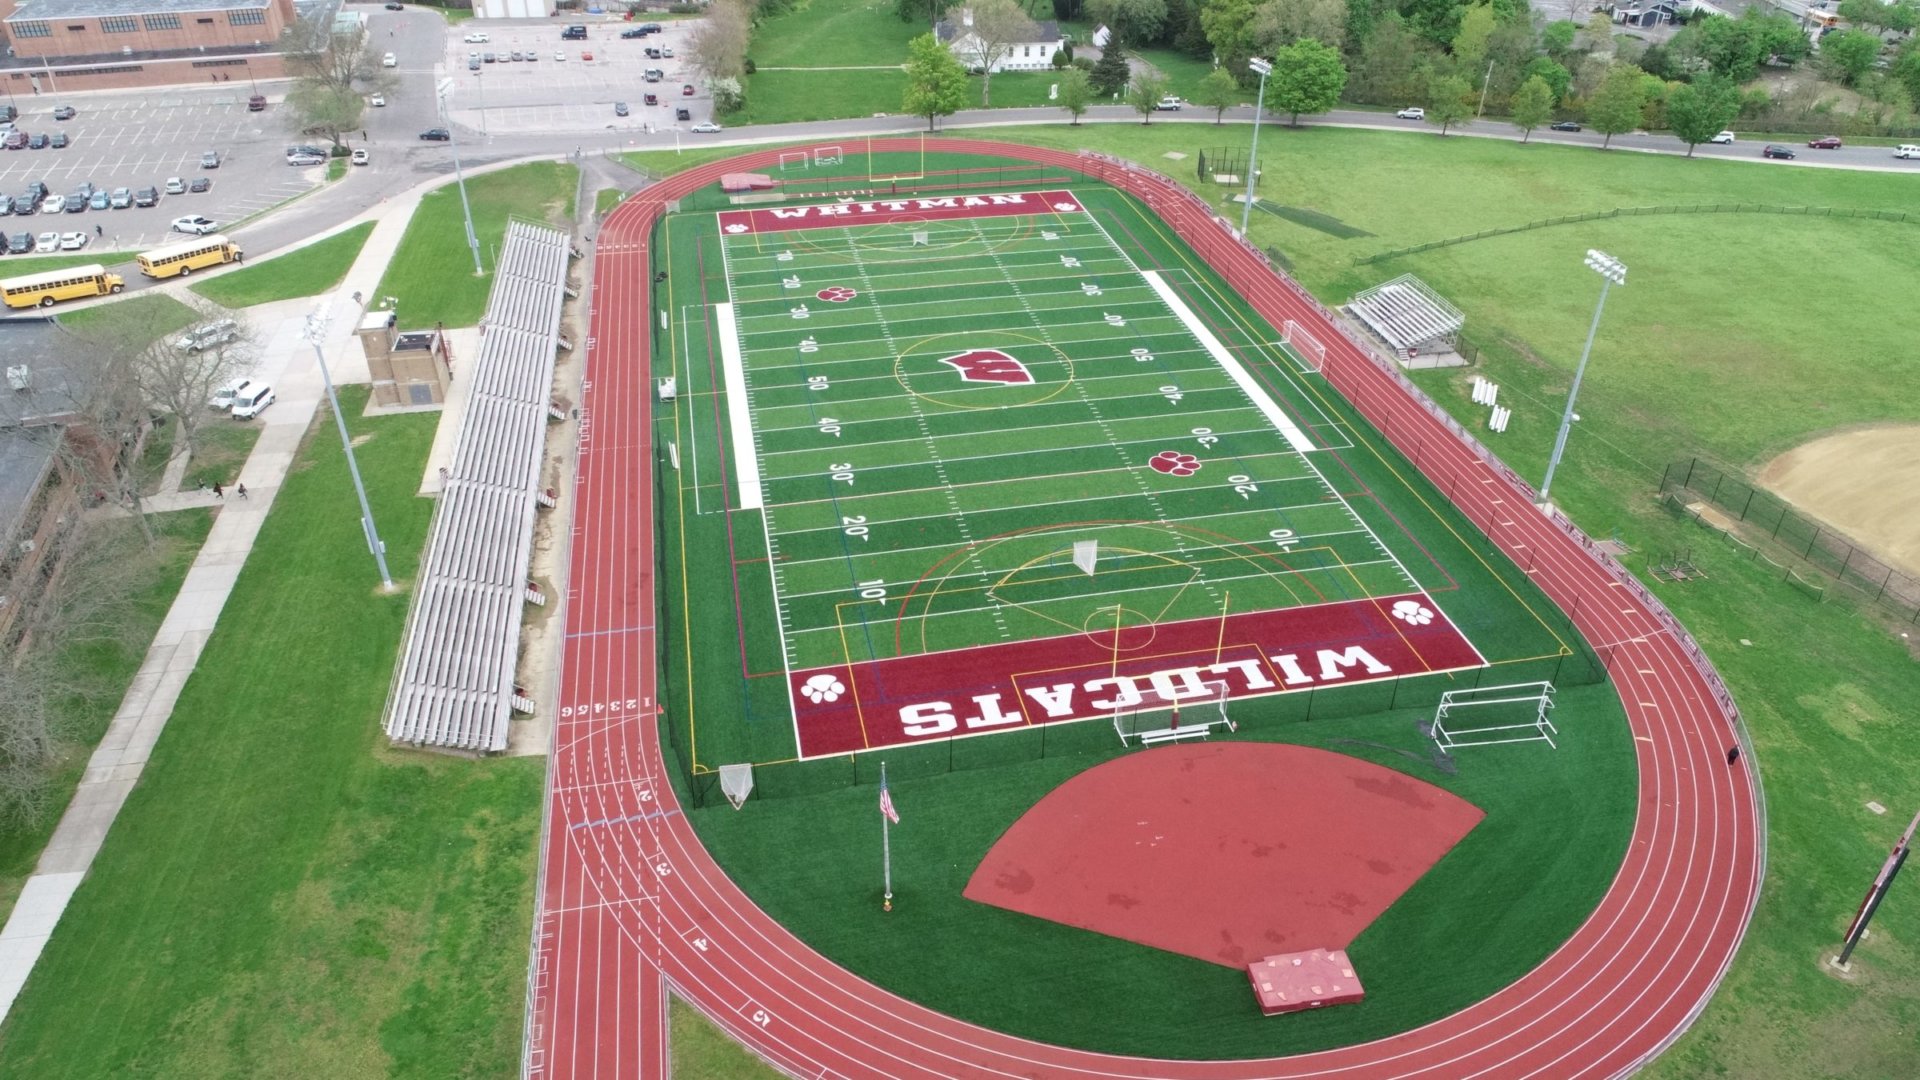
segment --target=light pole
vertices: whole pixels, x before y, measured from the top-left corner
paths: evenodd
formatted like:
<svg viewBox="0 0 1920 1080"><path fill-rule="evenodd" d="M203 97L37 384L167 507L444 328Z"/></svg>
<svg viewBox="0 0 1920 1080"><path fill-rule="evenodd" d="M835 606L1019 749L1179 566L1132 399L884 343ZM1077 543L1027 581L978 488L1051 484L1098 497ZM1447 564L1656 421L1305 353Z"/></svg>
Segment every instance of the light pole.
<svg viewBox="0 0 1920 1080"><path fill-rule="evenodd" d="M440 107L440 114L447 131L454 161L457 185L461 196L467 241L473 258L475 277L484 275L477 236L473 222L455 137L447 106L446 96L453 83L453 79L445 78L438 83L436 93Z"/></svg>
<svg viewBox="0 0 1920 1080"><path fill-rule="evenodd" d="M483 69L475 69L477 99L480 116L480 128L483 138L488 137L487 125L484 102L484 81L482 77ZM451 133L451 124L448 129Z"/></svg>
<svg viewBox="0 0 1920 1080"><path fill-rule="evenodd" d="M1483 83L1483 88L1476 114L1476 119L1484 116L1484 109L1490 85L1490 81L1495 61L1489 60L1487 71Z"/></svg>
<svg viewBox="0 0 1920 1080"><path fill-rule="evenodd" d="M1624 285L1627 269L1623 263L1601 251L1590 249L1584 264L1603 277L1603 285L1579 363L1577 367L1543 482L1538 494L1538 505L1544 510L1550 506L1550 487L1556 470L1561 460L1574 415L1575 404L1609 289L1614 284Z"/></svg>
<svg viewBox="0 0 1920 1080"><path fill-rule="evenodd" d="M1249 67L1260 76L1258 95L1256 99L1256 114L1248 165L1248 181L1243 207L1243 214L1240 232L1244 238L1248 230L1251 207L1254 199L1254 190L1257 171L1257 150L1264 98L1264 87L1266 79L1273 69L1271 62L1255 56L1249 60Z"/></svg>
<svg viewBox="0 0 1920 1080"><path fill-rule="evenodd" d="M305 335L313 347L330 407L336 421L346 459L362 513L361 522L366 541L374 557L385 588L391 591L393 584L384 555L384 543L380 540L357 464L350 438L325 359L323 344L332 301L330 297L323 300L320 305L306 320Z"/></svg>

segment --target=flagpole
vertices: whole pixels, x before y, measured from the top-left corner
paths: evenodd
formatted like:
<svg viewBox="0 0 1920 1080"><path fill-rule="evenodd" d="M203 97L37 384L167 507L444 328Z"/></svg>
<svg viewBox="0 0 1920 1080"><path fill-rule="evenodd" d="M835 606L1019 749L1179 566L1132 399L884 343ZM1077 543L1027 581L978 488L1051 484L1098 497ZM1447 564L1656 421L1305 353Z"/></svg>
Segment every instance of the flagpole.
<svg viewBox="0 0 1920 1080"><path fill-rule="evenodd" d="M883 826L883 911L890 912L892 895L891 888L890 853L890 819L885 813L881 814ZM886 766L883 760L880 769L882 791L886 791Z"/></svg>

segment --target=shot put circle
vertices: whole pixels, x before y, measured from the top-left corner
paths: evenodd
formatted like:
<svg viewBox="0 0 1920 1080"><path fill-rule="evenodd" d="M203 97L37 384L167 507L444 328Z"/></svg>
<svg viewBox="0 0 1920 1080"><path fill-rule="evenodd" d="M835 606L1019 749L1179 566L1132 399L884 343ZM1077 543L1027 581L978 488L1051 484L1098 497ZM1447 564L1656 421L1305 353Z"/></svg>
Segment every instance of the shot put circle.
<svg viewBox="0 0 1920 1080"><path fill-rule="evenodd" d="M1074 362L1051 344L1033 336L1010 331L992 330L939 334L908 346L895 358L894 375L904 389L925 402L957 409L994 409L1041 404L1064 392L1074 380ZM957 367L956 360L985 352L1000 353L1013 362Z"/></svg>

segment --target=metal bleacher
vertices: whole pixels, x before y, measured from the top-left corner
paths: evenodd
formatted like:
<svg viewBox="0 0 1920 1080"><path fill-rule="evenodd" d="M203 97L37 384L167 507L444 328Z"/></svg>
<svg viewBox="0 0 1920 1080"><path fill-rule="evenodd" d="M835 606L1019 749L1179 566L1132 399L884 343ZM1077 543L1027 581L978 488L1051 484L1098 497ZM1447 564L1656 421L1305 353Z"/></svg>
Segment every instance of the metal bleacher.
<svg viewBox="0 0 1920 1080"><path fill-rule="evenodd" d="M1347 305L1348 310L1397 352L1415 349L1425 351L1440 343L1450 344L1464 324L1463 314L1413 275L1407 274L1358 293Z"/></svg>
<svg viewBox="0 0 1920 1080"><path fill-rule="evenodd" d="M556 350L565 346L559 322L568 284L570 244L565 232L513 221L501 249L478 350L467 375L473 384L431 529L387 712L386 733L395 743L484 752L505 750L515 690L515 671L544 452Z"/></svg>

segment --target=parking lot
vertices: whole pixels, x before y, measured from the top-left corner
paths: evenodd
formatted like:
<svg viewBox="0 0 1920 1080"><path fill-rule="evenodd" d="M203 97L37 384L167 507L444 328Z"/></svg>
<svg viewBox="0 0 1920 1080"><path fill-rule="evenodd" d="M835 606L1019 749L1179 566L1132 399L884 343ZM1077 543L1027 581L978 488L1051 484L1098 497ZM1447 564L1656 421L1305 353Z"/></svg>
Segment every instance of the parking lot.
<svg viewBox="0 0 1920 1080"><path fill-rule="evenodd" d="M675 108L688 108L691 120L677 122L680 128L711 118L711 99L685 59L687 39L696 23L689 21L665 22L663 33L628 40L617 36L627 23L589 23L589 40L561 40L566 18L539 21L470 21L449 27L444 65L456 84L449 101L454 121L466 128L491 134L668 130L676 125ZM469 71L468 53L494 53L500 60ZM644 49L669 47L682 55L672 59L648 59ZM644 71L652 66L666 73L660 83L645 83ZM538 59L515 62L505 59L515 50L535 55ZM486 43L466 43L462 37L475 31L489 36ZM628 117L615 116L615 102L629 105ZM644 105L646 92L658 95L658 105ZM682 94L687 83L696 86L692 97Z"/></svg>
<svg viewBox="0 0 1920 1080"><path fill-rule="evenodd" d="M31 181L43 181L56 194L67 194L86 181L101 189L154 187L163 190L169 176L189 181L204 176L213 182L209 192L163 195L158 206L5 217L0 224L6 234L79 231L98 236L90 245L113 250L138 250L167 242L171 220L196 213L224 225L279 203L316 185L324 178L324 166L296 170L285 165L283 150L289 139L277 105L258 113L247 111L245 91L225 86L202 91L175 89L158 96L133 92L16 99L21 111L16 127L30 133L66 132L73 142L66 149L0 150L0 194L20 196ZM217 170L199 167L202 153L216 149L223 158ZM78 114L70 120L53 121L52 110L61 104L74 107Z"/></svg>

